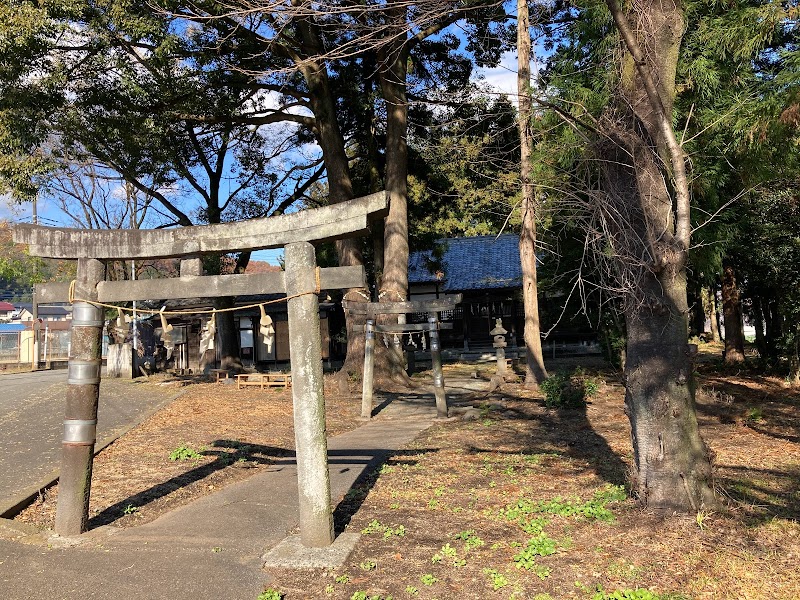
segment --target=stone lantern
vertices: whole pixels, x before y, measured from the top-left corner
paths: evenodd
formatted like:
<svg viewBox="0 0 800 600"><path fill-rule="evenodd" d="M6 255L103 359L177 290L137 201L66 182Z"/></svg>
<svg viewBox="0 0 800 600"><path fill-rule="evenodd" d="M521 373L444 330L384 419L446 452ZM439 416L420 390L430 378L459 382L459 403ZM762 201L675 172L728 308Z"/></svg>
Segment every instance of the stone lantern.
<svg viewBox="0 0 800 600"><path fill-rule="evenodd" d="M505 348L507 344L505 340L505 335L509 332L503 327L501 318L496 319L495 327L489 332L493 337L493 346L496 350L497 368L496 375L502 379L506 373L507 367L505 355Z"/></svg>

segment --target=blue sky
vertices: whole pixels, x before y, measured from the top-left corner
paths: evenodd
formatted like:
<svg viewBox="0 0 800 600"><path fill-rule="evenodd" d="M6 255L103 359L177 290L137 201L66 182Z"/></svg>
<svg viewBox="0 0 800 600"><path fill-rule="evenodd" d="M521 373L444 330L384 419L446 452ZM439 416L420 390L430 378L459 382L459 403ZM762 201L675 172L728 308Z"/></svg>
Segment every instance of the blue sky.
<svg viewBox="0 0 800 600"><path fill-rule="evenodd" d="M32 203L16 204L12 203L8 197L0 197L0 219L14 223L32 223ZM65 226L65 218L62 212L47 199L39 200L38 207L39 223L43 225L56 226ZM257 251L252 254L252 260L267 262L274 265L278 265L284 251L279 249Z"/></svg>

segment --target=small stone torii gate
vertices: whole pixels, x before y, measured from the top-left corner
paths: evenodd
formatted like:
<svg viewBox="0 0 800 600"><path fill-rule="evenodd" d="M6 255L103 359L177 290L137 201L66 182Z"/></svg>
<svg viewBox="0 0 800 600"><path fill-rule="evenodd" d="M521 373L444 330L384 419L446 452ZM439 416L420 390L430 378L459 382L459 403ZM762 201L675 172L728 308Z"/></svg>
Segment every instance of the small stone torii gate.
<svg viewBox="0 0 800 600"><path fill-rule="evenodd" d="M365 333L365 354L362 393L362 419L370 419L372 415L374 387L374 355L375 333L399 334L418 331L429 333L435 400L437 411L437 418L447 418L448 410L443 377L439 330L452 328L452 324L439 323L438 312L453 310L462 300L461 293L450 297L438 299L396 302L355 302L346 304L345 309L353 315L366 315ZM427 323L410 324L406 323L376 324L375 320L378 315L404 315L411 313L428 313Z"/></svg>
<svg viewBox="0 0 800 600"><path fill-rule="evenodd" d="M59 494L55 527L58 534L68 536L84 533L87 525L100 385L103 311L97 303L285 293L287 302L298 479L301 540L305 547L326 547L334 542L334 533L327 456L318 298L318 290L364 287L364 267L317 268L313 243L361 235L368 231L368 219L384 216L388 203L384 192L338 204L274 217L230 223L157 230L88 230L25 225L14 226L14 242L28 244L32 256L78 260L77 279L73 284L46 284L37 288L38 302L56 302L74 299ZM285 272L201 276L200 255L281 247L285 249ZM105 281L105 260L125 260L181 257L181 277L159 280Z"/></svg>

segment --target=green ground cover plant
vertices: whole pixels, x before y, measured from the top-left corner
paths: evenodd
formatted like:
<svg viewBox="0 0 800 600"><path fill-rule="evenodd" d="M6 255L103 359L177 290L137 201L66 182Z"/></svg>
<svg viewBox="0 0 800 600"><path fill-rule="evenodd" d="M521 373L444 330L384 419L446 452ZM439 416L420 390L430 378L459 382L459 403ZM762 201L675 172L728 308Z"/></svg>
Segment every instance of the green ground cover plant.
<svg viewBox="0 0 800 600"><path fill-rule="evenodd" d="M545 396L545 405L551 408L581 408L588 399L596 395L600 386L600 381L595 377L588 376L582 369L575 369L572 373L560 371L550 376L539 386Z"/></svg>
<svg viewBox="0 0 800 600"><path fill-rule="evenodd" d="M198 461L204 458L202 454L185 444L182 444L174 449L169 455L169 459L172 461L178 461L193 460Z"/></svg>

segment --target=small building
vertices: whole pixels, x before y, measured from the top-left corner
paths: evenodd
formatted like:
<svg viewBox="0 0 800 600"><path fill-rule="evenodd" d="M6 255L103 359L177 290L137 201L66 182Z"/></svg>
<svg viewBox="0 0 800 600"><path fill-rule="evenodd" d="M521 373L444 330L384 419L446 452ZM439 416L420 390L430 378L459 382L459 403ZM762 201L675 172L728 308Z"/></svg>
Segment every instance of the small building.
<svg viewBox="0 0 800 600"><path fill-rule="evenodd" d="M30 363L33 353L33 331L23 324L15 323L0 323L0 364L9 364Z"/></svg>
<svg viewBox="0 0 800 600"><path fill-rule="evenodd" d="M69 305L48 305L40 304L37 308L38 318L44 321L69 321L72 317L72 307ZM29 303L17 305L13 320L16 322L28 322L33 320L32 305Z"/></svg>
<svg viewBox="0 0 800 600"><path fill-rule="evenodd" d="M181 315L168 315L164 318L173 329L165 334L159 316L142 313L143 318L139 325L140 356L154 357L158 367L166 366L178 370L206 371L220 365L218 333L209 328L212 318L210 305L200 298L166 302L166 311L187 312ZM288 315L285 300L275 295L239 298L233 316L239 344L239 356L244 367L265 370L287 367L290 359L289 348ZM332 357L331 322L336 319L336 305L328 300L327 294L323 293L320 298L320 313L321 353L323 360L329 361ZM272 336L265 336L260 330L261 310L259 302L263 302L264 312L272 321Z"/></svg>
<svg viewBox="0 0 800 600"><path fill-rule="evenodd" d="M442 313L442 321L452 323L452 330L442 331L442 341L445 348L462 348L465 353L491 351L493 341L490 333L497 318L502 318L503 325L508 331L509 354L513 355L517 347L524 347L524 304L522 298L522 273L519 249L519 236L515 234L504 234L497 236L481 236L443 239L436 242L434 250L415 252L409 258L409 300L422 300L462 294L462 303L451 313ZM555 353L599 353L595 332L585 323L565 320L557 325L543 343L545 349ZM540 309L543 333L560 318L563 298L540 296ZM424 320L425 315L417 315L414 320ZM537 263L541 266L541 259L537 256Z"/></svg>
<svg viewBox="0 0 800 600"><path fill-rule="evenodd" d="M34 323L32 305L29 303L17 304L13 318L12 323L22 325L31 332L31 336L38 335L39 362L51 363L53 361L66 361L68 357L70 344L70 327L72 316L72 305L38 305L37 312L39 321L38 326ZM29 348L22 348L20 361L29 363L33 356L33 345Z"/></svg>
<svg viewBox="0 0 800 600"><path fill-rule="evenodd" d="M504 326L509 330L509 344L513 347L523 336L524 314L521 296L522 276L519 254L519 236L512 234L443 239L438 241L434 250L416 252L411 255L409 263L409 300L423 300L463 294L463 302L452 314L442 313L442 321L453 323L453 329L442 333L443 344L453 346L461 345L465 351L485 349L491 347L492 339L489 334L497 318L502 318Z"/></svg>
<svg viewBox="0 0 800 600"><path fill-rule="evenodd" d="M4 301L0 301L0 323L5 322L10 322L16 310L13 304Z"/></svg>
<svg viewBox="0 0 800 600"><path fill-rule="evenodd" d="M68 359L70 344L70 320L50 320L42 317L37 323L30 318L24 320L15 319L9 323L0 323L0 363L31 364L34 360L34 354L38 349L38 363L42 362L50 364L54 361L64 362Z"/></svg>

